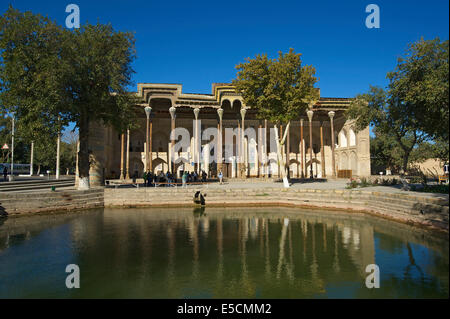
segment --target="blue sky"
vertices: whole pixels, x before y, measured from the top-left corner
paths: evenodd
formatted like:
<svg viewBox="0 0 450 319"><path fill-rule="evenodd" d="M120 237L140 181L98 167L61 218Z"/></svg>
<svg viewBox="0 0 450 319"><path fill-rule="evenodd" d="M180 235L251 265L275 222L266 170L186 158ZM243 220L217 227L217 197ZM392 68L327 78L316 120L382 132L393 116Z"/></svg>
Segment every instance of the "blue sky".
<svg viewBox="0 0 450 319"><path fill-rule="evenodd" d="M422 36L426 39L439 38L448 40L449 20L449 4L448 0L407 1L403 0L387 1L373 0L317 1L263 1L234 1L152 1L82 0L60 1L11 0L0 3L0 11L4 13L9 3L22 11L29 10L47 15L61 24L65 23L66 16L65 7L71 3L78 4L81 12L81 22L110 23L118 30L135 32L138 59L134 62L135 82L181 83L185 93L211 93L211 82L230 82L236 75L235 65L259 53L266 53L271 57L276 57L278 51L287 52L291 47L303 54L303 62L315 66L322 97L350 97L366 91L370 85L386 85L386 72L394 69L397 57L403 53L408 43L419 40ZM367 14L364 9L373 2L380 7L381 28L369 29L364 25Z"/></svg>

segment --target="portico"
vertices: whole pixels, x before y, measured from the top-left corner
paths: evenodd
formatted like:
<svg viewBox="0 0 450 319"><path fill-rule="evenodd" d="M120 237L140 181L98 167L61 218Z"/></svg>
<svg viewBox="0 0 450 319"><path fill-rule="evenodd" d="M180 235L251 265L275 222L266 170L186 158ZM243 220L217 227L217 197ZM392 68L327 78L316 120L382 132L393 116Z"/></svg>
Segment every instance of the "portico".
<svg viewBox="0 0 450 319"><path fill-rule="evenodd" d="M121 135L111 127L94 124L91 131L93 135L89 141L92 159L91 172L109 179L118 178L125 179L151 171L156 174L169 171L178 176L184 171L204 171L211 177L215 177L220 169L226 178L271 177L278 177L281 171L277 160L276 147L270 144L273 125L269 120L257 118L255 110L245 105L242 98L230 84L217 83L212 84L212 94L190 94L182 92L182 84L139 83L137 93L142 102L136 106L137 122L134 128ZM360 176L370 176L369 128L356 133L353 122L346 120L344 113L351 100L347 98L329 98L321 97L306 113L299 116L298 120L292 121L282 153L291 178L326 178ZM182 128L190 139L189 146L182 150L176 147L181 137L171 133L176 128ZM210 135L208 130L213 128L216 135Z"/></svg>

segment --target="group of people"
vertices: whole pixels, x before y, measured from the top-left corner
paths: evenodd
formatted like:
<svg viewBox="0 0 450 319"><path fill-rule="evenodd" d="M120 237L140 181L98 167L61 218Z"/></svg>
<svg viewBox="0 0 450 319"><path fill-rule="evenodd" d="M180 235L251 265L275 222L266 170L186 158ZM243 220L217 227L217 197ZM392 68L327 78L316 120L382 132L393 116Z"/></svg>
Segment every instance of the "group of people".
<svg viewBox="0 0 450 319"><path fill-rule="evenodd" d="M154 174L151 172L143 172L144 186L147 187L157 186L163 184L168 187L175 186L176 181L176 177L168 171L164 175L163 171L158 174ZM203 169L200 174L194 171L195 172L184 171L182 175L182 184L184 188L188 183L207 182L208 175ZM222 171L218 171L218 176L220 184L223 184L223 175ZM137 172L135 172L135 176L133 176L133 180L137 179Z"/></svg>
<svg viewBox="0 0 450 319"><path fill-rule="evenodd" d="M145 187L149 187L157 185L163 183L167 186L172 186L172 183L176 182L176 180L173 176L168 170L164 175L163 171L158 174L154 174L151 172L145 172L143 173L144 185Z"/></svg>
<svg viewBox="0 0 450 319"><path fill-rule="evenodd" d="M195 172L196 171L192 172L184 171L184 173L182 175L182 184L184 188L187 184L188 183L194 183L199 181L199 178L201 178L201 182L206 182L208 177L206 172L203 169L200 175Z"/></svg>

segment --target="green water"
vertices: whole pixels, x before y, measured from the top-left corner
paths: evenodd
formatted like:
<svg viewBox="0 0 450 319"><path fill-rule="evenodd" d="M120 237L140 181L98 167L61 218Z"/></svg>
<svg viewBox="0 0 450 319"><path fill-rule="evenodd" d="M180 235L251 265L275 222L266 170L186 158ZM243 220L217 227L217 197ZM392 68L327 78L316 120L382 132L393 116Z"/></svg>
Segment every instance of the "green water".
<svg viewBox="0 0 450 319"><path fill-rule="evenodd" d="M449 298L449 248L448 235L439 235L417 228L361 214L274 207L270 208L208 208L204 211L185 208L175 209L109 209L93 210L76 213L0 219L0 298L275 298ZM80 270L80 289L68 289L65 284L68 275L65 271L68 264L77 264ZM369 263L378 265L380 272L380 288L366 288L366 267Z"/></svg>

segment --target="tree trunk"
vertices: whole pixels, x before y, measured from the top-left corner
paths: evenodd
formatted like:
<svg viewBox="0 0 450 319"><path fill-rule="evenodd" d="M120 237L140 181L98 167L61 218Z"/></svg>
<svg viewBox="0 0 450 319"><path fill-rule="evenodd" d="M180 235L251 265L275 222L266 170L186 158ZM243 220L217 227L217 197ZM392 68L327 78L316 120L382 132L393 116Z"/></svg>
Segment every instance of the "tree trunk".
<svg viewBox="0 0 450 319"><path fill-rule="evenodd" d="M280 141L280 139L277 125L274 126L275 132L275 138L277 146L277 154L278 160L280 164L282 177L283 179L284 187L289 188L289 183L287 177L287 171L284 159L282 153L282 144L283 146L289 129L290 123L291 122L289 122L286 127L284 134Z"/></svg>
<svg viewBox="0 0 450 319"><path fill-rule="evenodd" d="M90 166L89 159L89 150L88 146L89 128L89 119L87 115L83 114L82 113L79 125L79 143L80 143L78 155L79 163L78 162L79 177L78 190L85 190L90 188L89 181L89 170Z"/></svg>

